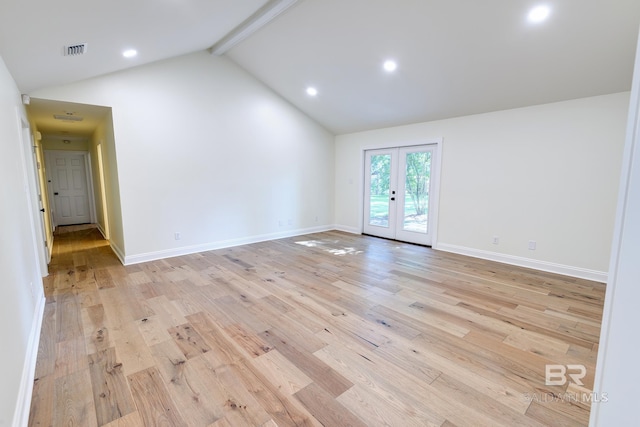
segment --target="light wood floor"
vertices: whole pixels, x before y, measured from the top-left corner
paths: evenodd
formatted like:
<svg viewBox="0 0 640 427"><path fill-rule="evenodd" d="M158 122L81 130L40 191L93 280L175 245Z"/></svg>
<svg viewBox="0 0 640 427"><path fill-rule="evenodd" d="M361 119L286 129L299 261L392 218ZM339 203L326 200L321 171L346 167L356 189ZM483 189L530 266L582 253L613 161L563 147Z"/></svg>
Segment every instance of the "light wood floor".
<svg viewBox="0 0 640 427"><path fill-rule="evenodd" d="M125 267L119 263L96 229L62 229L56 237L50 275L45 282L47 297L29 425L78 426L292 426L296 425L353 426L576 426L588 424L589 403L580 397L592 387L605 285L435 251L428 248L337 232L329 232L203 253ZM585 365L584 385L545 386L546 364Z"/></svg>

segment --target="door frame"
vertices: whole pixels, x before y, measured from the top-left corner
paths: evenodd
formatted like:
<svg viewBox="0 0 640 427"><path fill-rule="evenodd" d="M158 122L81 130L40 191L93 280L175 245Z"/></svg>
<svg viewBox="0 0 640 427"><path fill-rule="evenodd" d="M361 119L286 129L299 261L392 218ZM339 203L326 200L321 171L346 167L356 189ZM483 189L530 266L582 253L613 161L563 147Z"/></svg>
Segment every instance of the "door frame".
<svg viewBox="0 0 640 427"><path fill-rule="evenodd" d="M96 224L96 213L94 187L93 178L92 179L93 174L91 166L91 161L90 152L86 151L60 150L44 150L47 175L47 192L49 196L49 200L54 200L53 191L51 172L53 169L51 166L51 156L56 153L65 153L73 155L82 155L85 165L85 176L87 188L90 214L90 220L92 224ZM58 225L54 216L55 202L54 202L52 207L50 207L52 227L54 231Z"/></svg>
<svg viewBox="0 0 640 427"><path fill-rule="evenodd" d="M45 243L44 227L42 214L40 210L36 187L37 183L37 173L34 166L37 162L34 161L34 141L30 125L27 119L23 117L18 108L16 108L16 112L18 124L20 130L19 135L20 149L22 166L25 182L25 190L27 202L27 206L31 216L30 226L32 231L33 243L36 266L42 277L48 276L48 249ZM31 289L32 296L36 297Z"/></svg>
<svg viewBox="0 0 640 427"><path fill-rule="evenodd" d="M433 188L429 199L430 203L430 209L429 214L433 222L429 225L432 227L432 236L431 247L437 250L438 238L439 200L443 144L443 138L434 138L417 141L396 143L367 144L361 148L360 158L359 185L360 187L358 205L358 214L359 222L358 229L360 234L364 234L364 225L365 221L364 216L365 190L366 151L375 150L393 149L400 148L418 146L435 146L435 160L432 166L435 170L431 177Z"/></svg>

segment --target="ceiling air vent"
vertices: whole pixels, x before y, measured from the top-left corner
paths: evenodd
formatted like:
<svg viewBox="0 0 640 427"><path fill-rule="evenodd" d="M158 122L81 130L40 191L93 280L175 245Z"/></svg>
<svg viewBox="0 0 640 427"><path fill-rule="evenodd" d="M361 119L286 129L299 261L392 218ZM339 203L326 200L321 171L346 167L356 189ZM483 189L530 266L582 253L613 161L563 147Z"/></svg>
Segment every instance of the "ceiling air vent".
<svg viewBox="0 0 640 427"><path fill-rule="evenodd" d="M63 55L66 56L77 56L82 55L87 52L87 43L81 43L79 44L72 45L66 46L64 46L63 51Z"/></svg>

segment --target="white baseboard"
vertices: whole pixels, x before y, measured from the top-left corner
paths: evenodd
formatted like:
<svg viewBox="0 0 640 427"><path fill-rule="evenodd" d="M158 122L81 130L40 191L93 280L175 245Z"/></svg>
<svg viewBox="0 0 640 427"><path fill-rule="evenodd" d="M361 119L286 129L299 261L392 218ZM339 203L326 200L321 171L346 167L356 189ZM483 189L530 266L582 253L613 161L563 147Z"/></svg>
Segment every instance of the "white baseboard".
<svg viewBox="0 0 640 427"><path fill-rule="evenodd" d="M54 238L52 237L51 237L47 239L47 255L48 253L47 265L51 262L53 251L53 242Z"/></svg>
<svg viewBox="0 0 640 427"><path fill-rule="evenodd" d="M586 269L527 258L498 253L442 243L438 243L434 248L435 249L444 251L502 263L554 273L603 283L607 282L608 273L600 271Z"/></svg>
<svg viewBox="0 0 640 427"><path fill-rule="evenodd" d="M32 322L22 374L18 398L12 423L13 427L24 427L28 425L35 375L35 370L39 347L39 343L46 299L43 293L37 303Z"/></svg>
<svg viewBox="0 0 640 427"><path fill-rule="evenodd" d="M213 242L198 245L182 247L171 249L121 257L114 248L121 261L124 259L123 265L128 265L185 255L237 246L290 237L313 233L328 231L335 228L330 225L328 226L321 226L302 229L291 230L282 232L259 235Z"/></svg>
<svg viewBox="0 0 640 427"><path fill-rule="evenodd" d="M101 224L97 223L96 222L96 227L106 241L110 239L107 239L106 234Z"/></svg>
<svg viewBox="0 0 640 427"><path fill-rule="evenodd" d="M335 225L334 224L333 229L340 231L341 231L352 234L362 234L361 230L355 227L340 225Z"/></svg>
<svg viewBox="0 0 640 427"><path fill-rule="evenodd" d="M123 251L111 240L109 240L109 244L114 253L118 258L122 264L126 265L125 262L125 256Z"/></svg>

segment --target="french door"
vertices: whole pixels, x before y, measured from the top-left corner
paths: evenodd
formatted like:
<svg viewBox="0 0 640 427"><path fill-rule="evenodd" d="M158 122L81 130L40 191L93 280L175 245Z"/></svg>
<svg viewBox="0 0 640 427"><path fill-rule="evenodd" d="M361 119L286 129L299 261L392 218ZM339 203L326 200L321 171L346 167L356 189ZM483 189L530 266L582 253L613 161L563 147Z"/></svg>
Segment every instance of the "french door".
<svg viewBox="0 0 640 427"><path fill-rule="evenodd" d="M432 245L432 216L429 211L430 207L430 197L433 193L433 180L431 179L435 163L436 145L425 145L365 151L364 233L381 237L426 245Z"/></svg>

